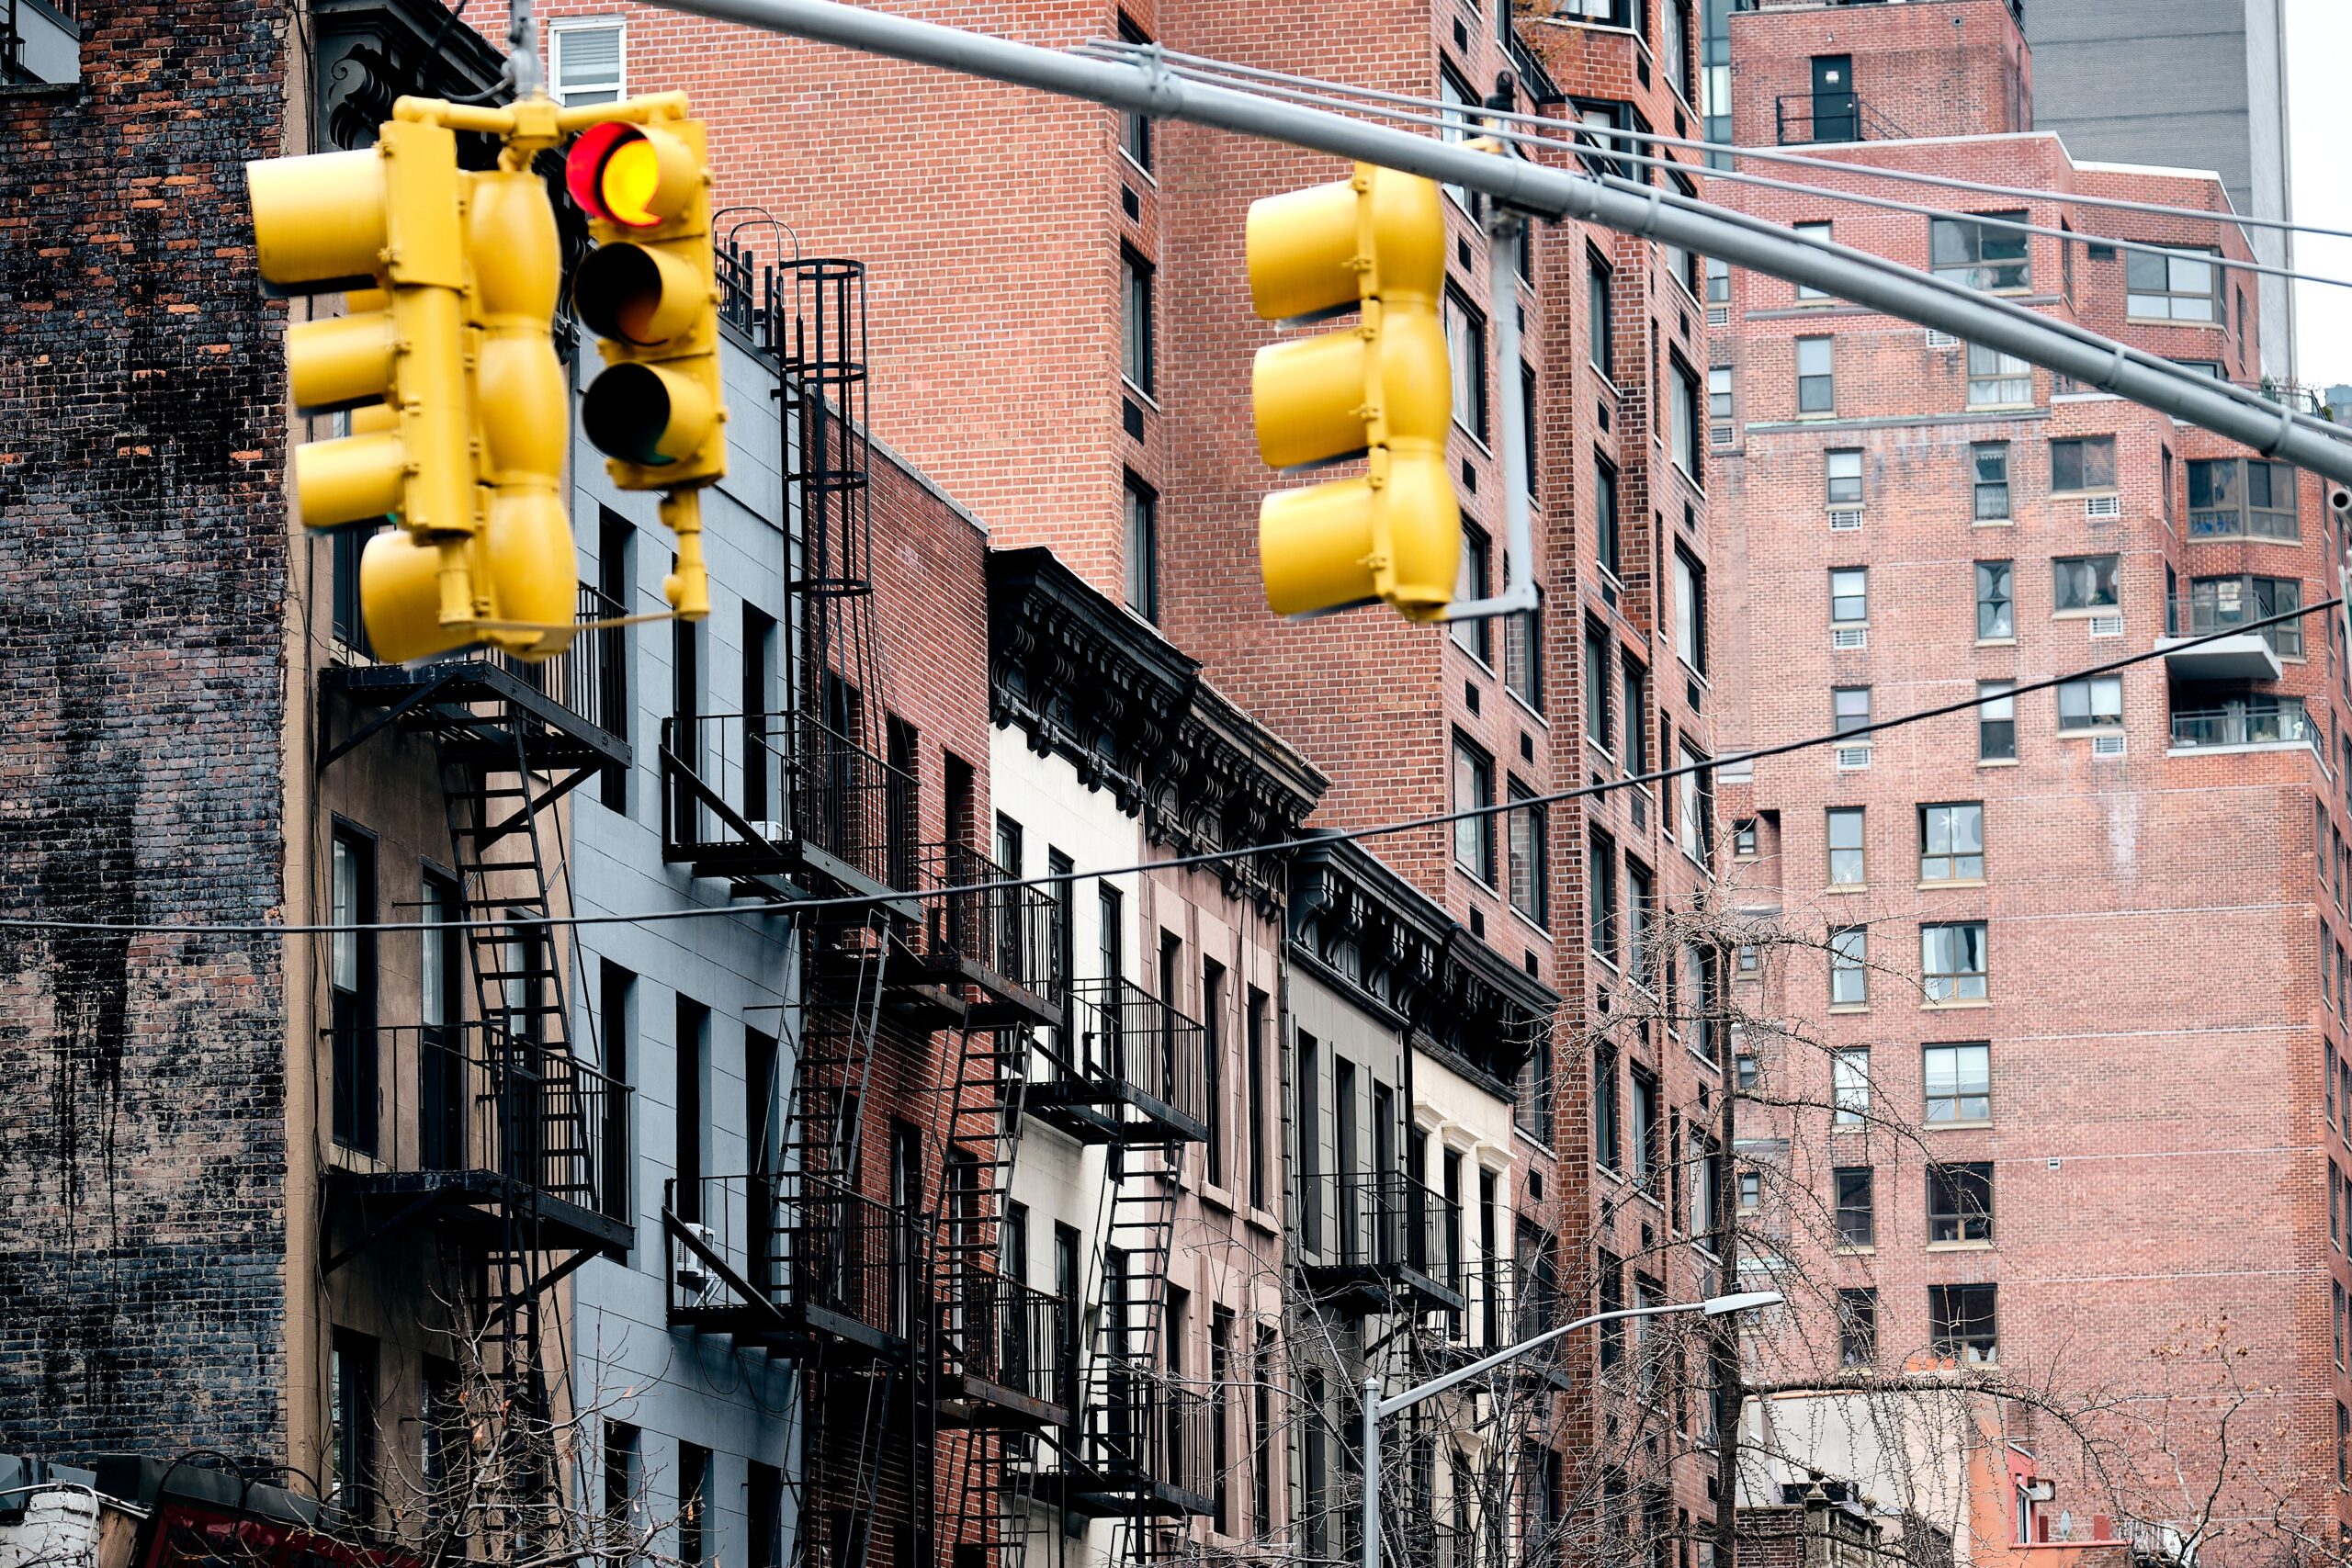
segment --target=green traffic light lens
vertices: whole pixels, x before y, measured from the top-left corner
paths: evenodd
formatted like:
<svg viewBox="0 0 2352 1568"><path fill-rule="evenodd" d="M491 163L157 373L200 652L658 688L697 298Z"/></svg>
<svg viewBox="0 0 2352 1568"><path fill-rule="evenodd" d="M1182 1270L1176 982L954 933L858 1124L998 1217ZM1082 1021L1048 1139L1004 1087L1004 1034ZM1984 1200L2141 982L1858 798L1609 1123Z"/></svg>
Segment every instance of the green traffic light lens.
<svg viewBox="0 0 2352 1568"><path fill-rule="evenodd" d="M664 466L676 459L663 449L674 418L669 388L663 377L646 365L622 364L609 367L594 380L582 399L582 428L592 445L607 456L641 466Z"/></svg>

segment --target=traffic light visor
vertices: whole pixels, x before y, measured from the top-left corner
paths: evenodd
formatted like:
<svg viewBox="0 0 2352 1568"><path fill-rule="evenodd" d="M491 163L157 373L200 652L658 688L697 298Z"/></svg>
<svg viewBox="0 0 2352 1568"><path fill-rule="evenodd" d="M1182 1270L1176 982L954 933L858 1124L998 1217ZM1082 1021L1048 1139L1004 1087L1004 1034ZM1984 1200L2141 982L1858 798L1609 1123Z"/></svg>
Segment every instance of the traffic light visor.
<svg viewBox="0 0 2352 1568"><path fill-rule="evenodd" d="M1313 319L1354 308L1364 295L1435 302L1443 282L1446 239L1442 202L1434 181L1360 164L1352 178L1259 199L1249 209L1245 237L1245 256L1255 311L1269 321Z"/></svg>
<svg viewBox="0 0 2352 1568"><path fill-rule="evenodd" d="M367 285L382 264L388 242L387 205L381 156L373 150L298 156L249 163L246 167L259 273L271 292L317 292Z"/></svg>
<svg viewBox="0 0 2352 1568"><path fill-rule="evenodd" d="M684 141L657 128L610 122L590 127L579 136L567 158L567 186L572 198L591 218L631 229L656 229L682 213L692 197L700 177L695 154Z"/></svg>
<svg viewBox="0 0 2352 1568"><path fill-rule="evenodd" d="M651 364L626 363L611 366L594 381L582 400L582 424L592 445L609 457L646 467L662 467L695 455L710 437L717 423L711 397L697 379Z"/></svg>

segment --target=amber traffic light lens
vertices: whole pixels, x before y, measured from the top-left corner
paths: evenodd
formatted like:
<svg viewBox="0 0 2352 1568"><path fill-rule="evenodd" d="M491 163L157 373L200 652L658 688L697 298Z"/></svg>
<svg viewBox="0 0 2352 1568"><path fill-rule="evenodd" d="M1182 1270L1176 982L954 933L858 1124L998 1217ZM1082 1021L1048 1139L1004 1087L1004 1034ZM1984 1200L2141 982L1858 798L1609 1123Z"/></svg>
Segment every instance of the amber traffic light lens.
<svg viewBox="0 0 2352 1568"><path fill-rule="evenodd" d="M678 139L657 129L615 122L593 126L579 136L566 160L567 188L575 202L593 218L631 229L656 228L679 214L688 198L696 175L694 155Z"/></svg>

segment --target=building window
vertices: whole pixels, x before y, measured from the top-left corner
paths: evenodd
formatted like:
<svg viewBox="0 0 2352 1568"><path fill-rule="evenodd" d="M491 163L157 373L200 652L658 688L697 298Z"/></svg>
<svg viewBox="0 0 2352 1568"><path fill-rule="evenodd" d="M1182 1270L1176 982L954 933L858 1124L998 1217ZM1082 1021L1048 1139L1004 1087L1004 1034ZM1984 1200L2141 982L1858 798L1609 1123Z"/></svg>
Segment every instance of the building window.
<svg viewBox="0 0 2352 1568"><path fill-rule="evenodd" d="M2174 635L2202 635L2245 622L2262 620L2300 608L2301 582L2298 579L2256 576L2194 578L2184 602L2188 614L2183 625L2176 608L2167 630ZM2288 620L2262 628L2261 635L2282 658L2301 658L2305 650L2301 621Z"/></svg>
<svg viewBox="0 0 2352 1568"><path fill-rule="evenodd" d="M1478 96L1450 67L1441 62L1438 85L1439 98L1443 108L1441 136L1445 141L1458 143L1468 140L1476 134L1476 122L1473 112L1478 104ZM1447 185L1442 187L1450 198L1466 213L1471 209L1471 195L1464 186Z"/></svg>
<svg viewBox="0 0 2352 1568"><path fill-rule="evenodd" d="M2004 407L2030 404L2032 398L2032 367L2026 360L1984 345L1971 344L1967 351L1967 406L1971 408Z"/></svg>
<svg viewBox="0 0 2352 1568"><path fill-rule="evenodd" d="M1675 553L1676 625L1677 651L1683 663L1695 672L1703 675L1706 671L1706 615L1704 569L1678 545Z"/></svg>
<svg viewBox="0 0 2352 1568"><path fill-rule="evenodd" d="M570 107L613 103L626 96L625 28L621 22L608 20L581 23L553 22L548 35L549 93L560 103Z"/></svg>
<svg viewBox="0 0 2352 1568"><path fill-rule="evenodd" d="M1462 545L1455 592L1455 603L1467 603L1487 597L1491 568L1491 547L1486 533L1476 525L1464 523L1462 533ZM1452 637L1456 645L1484 664L1491 664L1491 617L1477 617L1451 623Z"/></svg>
<svg viewBox="0 0 2352 1568"><path fill-rule="evenodd" d="M2120 728L2122 722L2122 683L2120 674L2104 674L2067 682L2057 687L2057 728L2063 732Z"/></svg>
<svg viewBox="0 0 2352 1568"><path fill-rule="evenodd" d="M1611 302L1611 268L1596 253L1588 251L1588 321L1590 363L1604 378L1613 380L1613 328Z"/></svg>
<svg viewBox="0 0 2352 1568"><path fill-rule="evenodd" d="M1922 973L1926 996L1929 1001L1983 1000L1987 998L1986 925L1982 921L1926 924L1921 927Z"/></svg>
<svg viewBox="0 0 2352 1568"><path fill-rule="evenodd" d="M2029 236L2018 228L2002 227L2002 223L2023 225L2029 216L2021 209L1984 214L1992 223L1959 219L1930 219L1931 265L1937 277L1981 291L2022 290L2030 286Z"/></svg>
<svg viewBox="0 0 2352 1568"><path fill-rule="evenodd" d="M1125 479L1126 605L1146 622L1158 623L1156 494L1131 473Z"/></svg>
<svg viewBox="0 0 2352 1568"><path fill-rule="evenodd" d="M1486 752L1458 733L1453 739L1453 810L1466 811L1493 805L1493 762ZM1491 886L1495 879L1493 824L1490 814L1458 818L1453 824L1455 861L1458 866Z"/></svg>
<svg viewBox="0 0 2352 1568"><path fill-rule="evenodd" d="M1873 1172L1869 1167L1837 1168L1833 1172L1836 1224L1839 1246L1868 1248L1874 1246Z"/></svg>
<svg viewBox="0 0 2352 1568"><path fill-rule="evenodd" d="M1694 372L1677 356L1670 360L1672 382L1672 435L1674 461L1694 486L1702 483L1699 429L1701 404L1698 379Z"/></svg>
<svg viewBox="0 0 2352 1568"><path fill-rule="evenodd" d="M1938 1164L1927 1167L1928 1240L1930 1244L1988 1242L1992 1239L1992 1166L1988 1163Z"/></svg>
<svg viewBox="0 0 2352 1568"><path fill-rule="evenodd" d="M1628 855L1625 863L1626 895L1624 903L1627 935L1625 972L1628 976L1645 987L1652 983L1652 964L1653 876L1650 871Z"/></svg>
<svg viewBox="0 0 2352 1568"><path fill-rule="evenodd" d="M1843 1288L1838 1292L1839 1365L1849 1368L1868 1367L1875 1363L1877 1334L1877 1292L1873 1288Z"/></svg>
<svg viewBox="0 0 2352 1568"><path fill-rule="evenodd" d="M683 1441L678 1446L676 1549L680 1568L704 1568L710 1561L714 1521L711 1517L713 1454L709 1449Z"/></svg>
<svg viewBox="0 0 2352 1568"><path fill-rule="evenodd" d="M1704 869L1712 851L1713 780L1705 769L1706 758L1685 741L1679 751L1683 770L1677 777L1679 815L1678 829L1679 846L1687 856Z"/></svg>
<svg viewBox="0 0 2352 1568"><path fill-rule="evenodd" d="M1720 258L1709 257L1704 264L1704 298L1708 304L1728 304L1731 298L1731 269L1728 262Z"/></svg>
<svg viewBox="0 0 2352 1568"><path fill-rule="evenodd" d="M1825 454L1826 501L1829 506L1860 506L1863 501L1862 455L1860 450L1833 450Z"/></svg>
<svg viewBox="0 0 2352 1568"><path fill-rule="evenodd" d="M1840 737L1867 730L1871 723L1871 688L1864 686L1833 688L1833 733Z"/></svg>
<svg viewBox="0 0 2352 1568"><path fill-rule="evenodd" d="M2113 490L2117 484L2114 438L2110 436L2055 439L2051 442L2052 488L2053 493Z"/></svg>
<svg viewBox="0 0 2352 1568"><path fill-rule="evenodd" d="M1748 818L1735 821L1733 831L1733 855L1736 860L1751 861L1758 857L1758 829L1756 818Z"/></svg>
<svg viewBox="0 0 2352 1568"><path fill-rule="evenodd" d="M1870 1052L1865 1046L1836 1050L1831 1056L1833 1126L1853 1126L1861 1124L1869 1115L1871 1095L1869 1067Z"/></svg>
<svg viewBox="0 0 2352 1568"><path fill-rule="evenodd" d="M1154 392L1154 334L1151 266L1133 251L1123 247L1121 254L1124 306L1122 326L1122 375L1138 391L1148 397Z"/></svg>
<svg viewBox="0 0 2352 1568"><path fill-rule="evenodd" d="M1833 568L1829 574L1830 600L1830 621L1833 626L1860 626L1868 620L1867 568Z"/></svg>
<svg viewBox="0 0 2352 1568"><path fill-rule="evenodd" d="M1537 495L1539 466L1537 444L1537 382L1534 368L1522 361L1518 382L1521 422L1522 469L1521 479L1525 493L1532 498Z"/></svg>
<svg viewBox="0 0 2352 1568"><path fill-rule="evenodd" d="M1594 1158L1602 1168L1618 1169L1622 1139L1620 1130L1616 1054L1611 1047L1596 1046L1593 1058L1593 1118Z"/></svg>
<svg viewBox="0 0 2352 1568"><path fill-rule="evenodd" d="M1640 1066L1631 1066L1628 1075L1630 1093L1630 1175L1636 1183L1646 1187L1657 1182L1663 1173L1663 1121L1660 1087L1657 1078Z"/></svg>
<svg viewBox="0 0 2352 1568"><path fill-rule="evenodd" d="M1623 739L1622 762L1625 776L1637 776L1648 771L1645 690L1645 673L1627 656L1621 660Z"/></svg>
<svg viewBox="0 0 2352 1568"><path fill-rule="evenodd" d="M1973 476L1973 518L1980 522L2007 521L2011 514L2008 478L2009 446L2005 442L1975 443L1972 447Z"/></svg>
<svg viewBox="0 0 2352 1568"><path fill-rule="evenodd" d="M2013 564L2007 560L1976 562L1974 567L1978 641L2007 640L2014 637Z"/></svg>
<svg viewBox="0 0 2352 1568"><path fill-rule="evenodd" d="M1594 499L1597 546L1596 562L1613 578L1622 578L1621 557L1621 524L1619 507L1617 473L1612 465L1596 455L1594 466L1595 478Z"/></svg>
<svg viewBox="0 0 2352 1568"><path fill-rule="evenodd" d="M1930 1335L1935 1352L1967 1364L1991 1364L1997 1360L1996 1325L1996 1286L1989 1284L1938 1285L1929 1287Z"/></svg>
<svg viewBox="0 0 2352 1568"><path fill-rule="evenodd" d="M377 1015L378 971L375 932L351 928L374 924L378 917L376 841L361 830L336 825L330 843L329 912L336 930L329 939L333 1091L331 1133L336 1144L371 1155L379 1150L379 1042Z"/></svg>
<svg viewBox="0 0 2352 1568"><path fill-rule="evenodd" d="M1482 443L1487 438L1487 412L1486 374L1486 329L1484 318L1451 290L1445 296L1443 319L1452 381L1453 415L1455 423Z"/></svg>
<svg viewBox="0 0 2352 1568"><path fill-rule="evenodd" d="M1834 226L1830 221L1812 221L1792 225L1792 231L1797 235L1809 241L1826 243L1832 241ZM1833 298L1829 293L1798 282L1795 286L1795 298L1800 301L1826 300Z"/></svg>
<svg viewBox="0 0 2352 1568"><path fill-rule="evenodd" d="M1533 712L1542 713L1544 706L1541 608L1508 616L1503 623L1504 681L1507 688Z"/></svg>
<svg viewBox="0 0 2352 1568"><path fill-rule="evenodd" d="M1831 930L1828 938L1830 986L1830 1002L1833 1007L1862 1007L1867 1005L1867 930L1860 926Z"/></svg>
<svg viewBox="0 0 2352 1568"><path fill-rule="evenodd" d="M1611 683L1607 633L1600 627L1588 622L1583 641L1585 695L1585 732L1588 742L1605 753L1611 750L1611 728L1610 705Z"/></svg>
<svg viewBox="0 0 2352 1568"><path fill-rule="evenodd" d="M1983 1122L1989 1120L1989 1043L1984 1043L1926 1045L1923 1049L1923 1076L1926 1121L1930 1123Z"/></svg>
<svg viewBox="0 0 2352 1568"><path fill-rule="evenodd" d="M1975 881L1984 877L1982 803L1971 802L1920 807L1919 815L1921 845L1920 877L1921 882Z"/></svg>
<svg viewBox="0 0 2352 1568"><path fill-rule="evenodd" d="M377 1470L379 1345L376 1339L346 1330L334 1329L330 1341L332 1416L329 1456L333 1466L326 1500L339 1519L364 1528L374 1523Z"/></svg>
<svg viewBox="0 0 2352 1568"><path fill-rule="evenodd" d="M1614 842L1596 829L1590 835L1588 849L1588 882L1587 896L1589 942L1595 957L1614 968L1620 959L1617 945L1616 857Z"/></svg>
<svg viewBox="0 0 2352 1568"><path fill-rule="evenodd" d="M2119 556L2109 555L2053 558L2053 609L2057 613L2109 610L2120 607Z"/></svg>
<svg viewBox="0 0 2352 1568"><path fill-rule="evenodd" d="M1152 168L1152 120L1146 113L1126 109L1122 115L1120 148L1138 169L1148 175ZM1130 43L1146 45L1150 40L1125 14L1118 17L1118 28L1121 39Z"/></svg>
<svg viewBox="0 0 2352 1568"><path fill-rule="evenodd" d="M1513 908L1539 927L1547 926L1546 851L1548 809L1542 804L1526 804L1506 815L1510 898ZM1510 797L1516 802L1532 799L1525 787L1514 779L1510 785Z"/></svg>
<svg viewBox="0 0 2352 1568"><path fill-rule="evenodd" d="M1824 336L1798 338L1794 341L1797 386L1797 409L1800 413L1835 412L1833 338Z"/></svg>
<svg viewBox="0 0 2352 1568"><path fill-rule="evenodd" d="M2127 314L2134 318L2198 322L2217 321L2220 270L2213 262L2192 255L2152 254L2135 251L2126 257Z"/></svg>
<svg viewBox="0 0 2352 1568"><path fill-rule="evenodd" d="M1737 1206L1741 1213L1755 1213L1760 1205L1760 1173L1753 1170L1742 1170L1737 1175Z"/></svg>
<svg viewBox="0 0 2352 1568"><path fill-rule="evenodd" d="M2254 459L2192 459L2187 462L2190 537L2195 538L2244 536L2294 540L2300 537L2295 470L2287 464Z"/></svg>
<svg viewBox="0 0 2352 1568"><path fill-rule="evenodd" d="M1826 836L1829 884L1834 886L1863 886L1865 882L1864 807L1829 807L1826 812Z"/></svg>
<svg viewBox="0 0 2352 1568"><path fill-rule="evenodd" d="M1734 372L1730 366L1719 366L1709 368L1709 416L1712 445L1729 446L1733 439L1734 399Z"/></svg>
<svg viewBox="0 0 2352 1568"><path fill-rule="evenodd" d="M2013 682L2006 681L1979 682L1978 686L1979 757L1981 761L2014 761L2018 756L2013 690Z"/></svg>

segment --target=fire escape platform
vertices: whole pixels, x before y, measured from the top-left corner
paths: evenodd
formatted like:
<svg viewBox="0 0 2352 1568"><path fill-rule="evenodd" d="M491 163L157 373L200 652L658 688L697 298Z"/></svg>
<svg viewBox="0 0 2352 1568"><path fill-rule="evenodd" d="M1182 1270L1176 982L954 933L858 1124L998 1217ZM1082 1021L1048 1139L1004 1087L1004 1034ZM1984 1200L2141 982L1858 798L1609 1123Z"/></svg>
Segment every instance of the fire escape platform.
<svg viewBox="0 0 2352 1568"><path fill-rule="evenodd" d="M1065 1406L1035 1397L987 1378L950 1368L941 1373L939 1400L942 1427L1035 1431L1057 1428L1069 1425L1070 1414Z"/></svg>
<svg viewBox="0 0 2352 1568"><path fill-rule="evenodd" d="M916 954L907 960L912 983L942 988L948 996L959 998L967 987L982 995L961 1001L962 1015L956 1021L976 1029L1018 1028L1027 1026L1061 1028L1066 1021L1063 1008L1046 996L1008 976L986 961L951 950Z"/></svg>
<svg viewBox="0 0 2352 1568"><path fill-rule="evenodd" d="M356 707L378 710L379 720L343 743L327 760L348 750L386 722L438 738L451 761L468 761L467 747L477 745L497 761L513 758L518 735L535 764L548 770L627 768L633 758L629 743L570 706L503 660L479 653L410 665L378 663L333 666L322 672L322 691L341 694Z"/></svg>
<svg viewBox="0 0 2352 1568"><path fill-rule="evenodd" d="M328 1195L354 1201L371 1215L390 1213L388 1220L369 1239L411 1219L427 1215L458 1232L477 1229L487 1235L501 1230L506 1214L534 1207L543 1251L623 1255L634 1246L634 1225L542 1190L534 1192L518 1179L487 1168L366 1172L332 1167L325 1179Z"/></svg>
<svg viewBox="0 0 2352 1568"><path fill-rule="evenodd" d="M1209 1131L1204 1119L1178 1108L1128 1082L1058 1077L1031 1084L1024 1099L1025 1111L1083 1144L1163 1145L1172 1142L1205 1142Z"/></svg>
<svg viewBox="0 0 2352 1568"><path fill-rule="evenodd" d="M1095 1471L1082 1464L1074 1464L1065 1456L1063 1470L1043 1472L1037 1478L1037 1496L1071 1514L1089 1518L1133 1517L1139 1515L1164 1518L1213 1517L1216 1511L1214 1500L1161 1479L1125 1470Z"/></svg>

